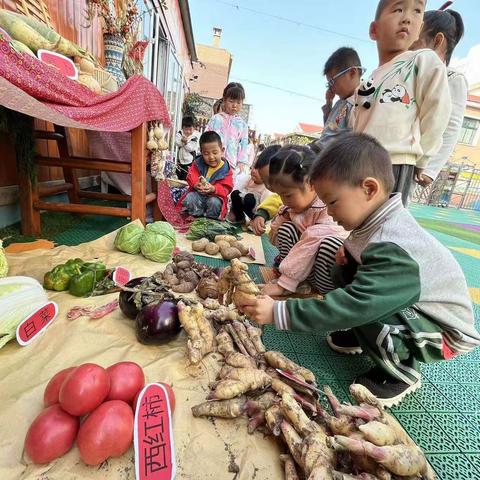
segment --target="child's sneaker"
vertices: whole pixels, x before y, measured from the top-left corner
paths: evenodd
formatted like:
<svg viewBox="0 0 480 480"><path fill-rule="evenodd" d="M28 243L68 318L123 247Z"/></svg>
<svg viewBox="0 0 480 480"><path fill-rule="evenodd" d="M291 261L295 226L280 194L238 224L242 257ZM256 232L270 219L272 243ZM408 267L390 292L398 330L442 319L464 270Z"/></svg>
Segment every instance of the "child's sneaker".
<svg viewBox="0 0 480 480"><path fill-rule="evenodd" d="M365 373L359 376L355 379L354 383L361 384L371 392L379 401L384 407L389 408L399 404L407 395L414 392L421 387L421 383L420 379L411 385L389 376L384 370L379 367L375 367Z"/></svg>
<svg viewBox="0 0 480 480"><path fill-rule="evenodd" d="M362 349L354 332L350 329L344 330L335 331L329 334L326 338L327 343L331 349L337 352L345 354L362 354Z"/></svg>

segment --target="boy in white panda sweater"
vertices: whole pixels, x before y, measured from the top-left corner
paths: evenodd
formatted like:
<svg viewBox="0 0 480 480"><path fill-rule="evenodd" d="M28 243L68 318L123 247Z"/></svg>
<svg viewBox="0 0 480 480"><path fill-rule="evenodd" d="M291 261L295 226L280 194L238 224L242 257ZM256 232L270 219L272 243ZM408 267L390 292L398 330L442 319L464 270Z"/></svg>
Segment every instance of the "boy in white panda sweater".
<svg viewBox="0 0 480 480"><path fill-rule="evenodd" d="M370 27L370 37L376 41L379 55L379 66L372 74L368 80L360 85L356 98L353 125L354 131L372 135L385 147L391 156L395 180L394 192L402 192L402 202L406 204L414 178L418 178L442 145L442 136L448 124L451 107L451 103L445 66L434 52L428 49L409 51L408 49L420 34L425 6L425 0L380 0L374 21Z"/></svg>

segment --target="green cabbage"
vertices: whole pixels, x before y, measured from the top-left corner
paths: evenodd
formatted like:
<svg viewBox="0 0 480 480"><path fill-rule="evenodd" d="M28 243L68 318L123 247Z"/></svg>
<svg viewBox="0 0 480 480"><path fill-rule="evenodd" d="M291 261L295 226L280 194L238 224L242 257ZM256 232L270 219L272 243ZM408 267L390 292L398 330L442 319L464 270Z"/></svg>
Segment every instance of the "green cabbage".
<svg viewBox="0 0 480 480"><path fill-rule="evenodd" d="M142 236L140 245L142 254L148 259L160 263L166 263L171 257L176 244L176 238L174 229L168 222L155 222L147 226Z"/></svg>
<svg viewBox="0 0 480 480"><path fill-rule="evenodd" d="M114 246L119 250L131 254L138 254L140 251L140 244L142 236L144 232L144 227L136 224L128 224L120 229L117 234L114 241Z"/></svg>
<svg viewBox="0 0 480 480"><path fill-rule="evenodd" d="M176 242L176 237L174 229L170 223L163 221L157 221L146 226L146 231L152 231L168 237L174 242Z"/></svg>

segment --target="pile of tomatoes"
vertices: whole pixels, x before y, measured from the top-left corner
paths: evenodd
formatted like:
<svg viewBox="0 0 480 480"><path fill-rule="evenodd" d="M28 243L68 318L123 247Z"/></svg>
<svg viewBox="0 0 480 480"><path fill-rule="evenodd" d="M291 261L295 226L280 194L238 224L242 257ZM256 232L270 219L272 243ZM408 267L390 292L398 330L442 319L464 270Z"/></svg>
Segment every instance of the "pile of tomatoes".
<svg viewBox="0 0 480 480"><path fill-rule="evenodd" d="M90 363L64 369L52 377L44 392L44 409L31 424L25 440L25 450L33 463L47 463L67 453L76 441L82 460L89 465L98 465L108 458L121 456L128 450L133 441L134 415L137 399L145 383L145 378L142 368L134 362L119 362L106 369L96 364ZM173 391L169 385L164 384L167 390L172 414L175 404Z"/></svg>

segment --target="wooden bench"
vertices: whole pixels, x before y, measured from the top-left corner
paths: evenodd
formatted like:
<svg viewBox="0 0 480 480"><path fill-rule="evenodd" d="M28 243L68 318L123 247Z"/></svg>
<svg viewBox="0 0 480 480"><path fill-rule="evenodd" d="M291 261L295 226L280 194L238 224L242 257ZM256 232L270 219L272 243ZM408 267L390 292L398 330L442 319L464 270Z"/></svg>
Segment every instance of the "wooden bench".
<svg viewBox="0 0 480 480"><path fill-rule="evenodd" d="M36 131L36 138L57 141L59 157L51 157L37 156L34 161L37 166L62 167L65 180L64 184L39 188L38 183L32 181L28 173L24 173L19 169L19 188L22 234L39 236L41 232L40 211L46 210L84 214L109 215L119 217L129 217L133 220L139 219L145 224L146 214L146 207L149 203L153 203L153 215L155 220L160 219L160 214L156 200L156 182L152 182L152 193L147 193L147 167L146 136L146 125L143 124L131 131L131 162L127 163L108 160L70 156L69 152L65 128L55 125L53 132ZM74 169L82 169L126 173L131 175L131 195L104 193L81 190ZM100 206L82 203L82 199L98 199L130 202L130 207L124 207ZM54 202L48 202L43 199L66 190L68 194L70 203Z"/></svg>

